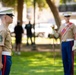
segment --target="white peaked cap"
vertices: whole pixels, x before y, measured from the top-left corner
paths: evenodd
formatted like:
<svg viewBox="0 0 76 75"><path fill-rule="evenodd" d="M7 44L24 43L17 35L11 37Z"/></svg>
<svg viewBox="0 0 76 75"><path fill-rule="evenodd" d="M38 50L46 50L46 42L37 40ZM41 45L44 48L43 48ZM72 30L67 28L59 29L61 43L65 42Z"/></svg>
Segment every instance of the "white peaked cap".
<svg viewBox="0 0 76 75"><path fill-rule="evenodd" d="M8 14L12 16L14 16L12 12L13 9L12 8L8 8L4 7L5 8L0 8L0 15L8 15Z"/></svg>
<svg viewBox="0 0 76 75"><path fill-rule="evenodd" d="M70 17L72 13L70 12L66 12L62 14L64 15L62 16L66 17Z"/></svg>

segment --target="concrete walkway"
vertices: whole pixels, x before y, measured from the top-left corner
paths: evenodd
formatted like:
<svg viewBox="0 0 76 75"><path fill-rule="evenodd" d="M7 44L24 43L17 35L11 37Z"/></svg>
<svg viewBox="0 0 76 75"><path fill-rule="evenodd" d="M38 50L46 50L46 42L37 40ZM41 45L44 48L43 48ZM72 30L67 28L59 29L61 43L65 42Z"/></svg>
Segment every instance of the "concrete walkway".
<svg viewBox="0 0 76 75"><path fill-rule="evenodd" d="M58 45L45 44L37 44L35 45L27 45L29 46L25 45L22 45L21 51L34 51L45 52L49 51L50 52L51 51L52 52L56 51L57 52L61 51L59 43ZM13 45L13 50L15 50L15 45Z"/></svg>

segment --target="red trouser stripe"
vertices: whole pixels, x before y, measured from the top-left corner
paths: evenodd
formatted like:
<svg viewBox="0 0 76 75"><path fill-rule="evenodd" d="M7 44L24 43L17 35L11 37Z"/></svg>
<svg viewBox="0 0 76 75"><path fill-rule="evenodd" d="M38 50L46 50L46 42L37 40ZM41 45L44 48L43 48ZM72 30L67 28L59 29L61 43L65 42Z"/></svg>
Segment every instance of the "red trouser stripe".
<svg viewBox="0 0 76 75"><path fill-rule="evenodd" d="M2 75L4 75L6 66L6 55L4 55L4 60L3 64Z"/></svg>
<svg viewBox="0 0 76 75"><path fill-rule="evenodd" d="M72 70L71 71L72 75L74 75L74 51L72 51L72 62L73 60L72 66Z"/></svg>

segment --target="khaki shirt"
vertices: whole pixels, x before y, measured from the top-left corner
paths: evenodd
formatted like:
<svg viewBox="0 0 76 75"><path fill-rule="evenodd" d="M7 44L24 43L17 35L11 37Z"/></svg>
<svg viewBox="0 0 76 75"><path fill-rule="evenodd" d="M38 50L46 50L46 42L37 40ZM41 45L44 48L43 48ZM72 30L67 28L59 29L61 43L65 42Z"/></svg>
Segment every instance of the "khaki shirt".
<svg viewBox="0 0 76 75"><path fill-rule="evenodd" d="M4 26L5 25L0 25L0 46L4 47L3 48L3 51L11 52L12 47L11 38L10 32L9 29Z"/></svg>
<svg viewBox="0 0 76 75"><path fill-rule="evenodd" d="M58 32L60 34L61 38L61 40L66 41L64 40L71 39L75 39L74 36L74 35L76 32L76 26L72 23L71 27L70 27L62 37L61 32L64 28L65 28L67 24L65 23L66 24L62 24L59 29Z"/></svg>

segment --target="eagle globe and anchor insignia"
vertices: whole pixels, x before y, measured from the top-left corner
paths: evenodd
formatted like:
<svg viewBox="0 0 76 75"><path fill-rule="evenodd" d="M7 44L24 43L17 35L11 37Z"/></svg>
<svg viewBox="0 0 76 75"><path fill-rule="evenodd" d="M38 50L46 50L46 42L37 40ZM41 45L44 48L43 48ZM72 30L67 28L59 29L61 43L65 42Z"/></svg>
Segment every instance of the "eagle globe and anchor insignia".
<svg viewBox="0 0 76 75"><path fill-rule="evenodd" d="M3 38L0 34L0 42L4 41L3 40Z"/></svg>

